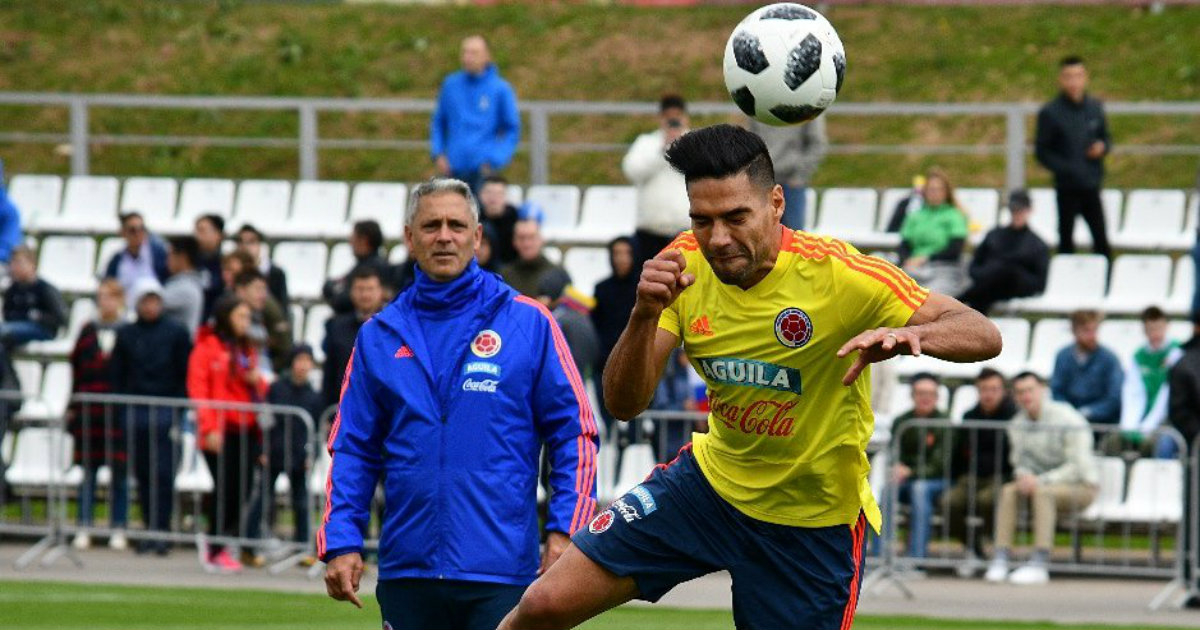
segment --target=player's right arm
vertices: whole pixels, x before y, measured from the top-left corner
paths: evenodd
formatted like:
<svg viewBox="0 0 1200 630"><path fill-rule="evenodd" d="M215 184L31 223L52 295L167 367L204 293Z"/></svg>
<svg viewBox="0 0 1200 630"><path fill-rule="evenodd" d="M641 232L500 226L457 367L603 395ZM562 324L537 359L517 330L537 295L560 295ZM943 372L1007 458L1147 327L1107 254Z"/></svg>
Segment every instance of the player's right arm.
<svg viewBox="0 0 1200 630"><path fill-rule="evenodd" d="M604 403L612 415L622 420L631 420L648 407L671 350L679 344L678 336L658 326L663 311L672 305L682 291L696 281L693 275L685 273L686 261L680 250L668 249L645 263L637 290L636 302L629 320L604 369Z"/></svg>

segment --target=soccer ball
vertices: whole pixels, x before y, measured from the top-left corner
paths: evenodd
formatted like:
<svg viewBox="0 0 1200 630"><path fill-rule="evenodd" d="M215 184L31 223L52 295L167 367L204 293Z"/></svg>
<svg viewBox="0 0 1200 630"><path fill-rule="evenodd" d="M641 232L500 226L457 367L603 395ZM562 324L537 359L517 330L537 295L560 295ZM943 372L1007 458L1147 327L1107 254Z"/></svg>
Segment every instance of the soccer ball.
<svg viewBox="0 0 1200 630"><path fill-rule="evenodd" d="M739 23L727 42L724 59L724 79L732 99L744 113L762 122L776 126L803 123L816 117L832 104L843 83L846 61L844 48L833 25L817 11L796 3L776 3L756 10Z"/></svg>

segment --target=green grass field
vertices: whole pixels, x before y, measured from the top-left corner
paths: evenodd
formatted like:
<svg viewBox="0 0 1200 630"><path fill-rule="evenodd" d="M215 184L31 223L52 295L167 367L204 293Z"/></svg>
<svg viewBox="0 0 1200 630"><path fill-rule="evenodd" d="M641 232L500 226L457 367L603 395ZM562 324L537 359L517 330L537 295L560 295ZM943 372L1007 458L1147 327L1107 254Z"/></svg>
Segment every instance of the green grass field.
<svg viewBox="0 0 1200 630"><path fill-rule="evenodd" d="M69 583L0 581L0 627L32 630L70 628L84 629L159 630L193 628L212 630L231 628L313 630L378 627L378 612L372 598L365 598L367 607L361 611L321 596L246 590L151 588ZM661 630L676 629L703 630L733 627L732 616L728 611L683 610L657 607L627 607L606 614L581 626L589 630ZM1080 628L1084 626L966 620L946 620L912 617L875 617L860 615L854 627L859 630L879 630L895 628L929 628L947 630L1010 630L1044 628ZM1088 628L1123 630L1130 626L1097 626L1091 623Z"/></svg>

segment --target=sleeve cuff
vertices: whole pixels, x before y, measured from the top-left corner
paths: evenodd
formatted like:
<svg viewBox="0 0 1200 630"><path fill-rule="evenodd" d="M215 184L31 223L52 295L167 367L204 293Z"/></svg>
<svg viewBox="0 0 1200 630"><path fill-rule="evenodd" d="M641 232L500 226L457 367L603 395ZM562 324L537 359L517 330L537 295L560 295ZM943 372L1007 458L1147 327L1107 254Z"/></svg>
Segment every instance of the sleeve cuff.
<svg viewBox="0 0 1200 630"><path fill-rule="evenodd" d="M338 549L328 550L321 558L322 562L328 563L337 557L353 553L357 553L361 554L363 548L359 547L343 547Z"/></svg>

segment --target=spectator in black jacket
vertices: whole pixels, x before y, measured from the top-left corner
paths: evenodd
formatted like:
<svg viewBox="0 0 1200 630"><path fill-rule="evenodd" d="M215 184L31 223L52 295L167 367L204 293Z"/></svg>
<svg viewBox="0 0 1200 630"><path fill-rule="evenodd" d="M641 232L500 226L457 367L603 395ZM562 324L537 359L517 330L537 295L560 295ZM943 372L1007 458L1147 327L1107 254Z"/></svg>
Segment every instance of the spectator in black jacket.
<svg viewBox="0 0 1200 630"><path fill-rule="evenodd" d="M375 269L384 288L395 290L392 267L385 256L381 252L383 237L381 228L375 220L364 220L354 224L349 240L356 262L350 273L340 278L328 281L323 288L323 297L336 314L352 314L355 309L351 299L350 281L356 270L365 267Z"/></svg>
<svg viewBox="0 0 1200 630"><path fill-rule="evenodd" d="M53 339L67 319L67 308L58 290L37 275L36 254L24 245L13 250L10 262L10 274L12 283L3 295L3 321L0 325L0 340L9 351L28 342Z"/></svg>
<svg viewBox="0 0 1200 630"><path fill-rule="evenodd" d="M1193 338L1182 346L1184 353L1171 370L1169 380L1168 419L1171 425L1183 435L1186 444L1191 448L1200 434L1200 315L1193 314ZM1192 539L1192 506L1184 504L1182 530L1184 535L1181 551L1188 558L1198 541ZM1200 592L1200 574L1193 574L1194 568L1183 562L1185 586L1194 593ZM1196 489L1191 488L1192 475L1191 471L1184 471L1184 501L1191 501ZM1200 595L1193 594L1185 601L1184 606L1193 609L1200 609Z"/></svg>
<svg viewBox="0 0 1200 630"><path fill-rule="evenodd" d="M1008 456L1006 432L1001 430L973 430L956 432L951 454L951 477L953 484L943 496L941 513L949 513L949 534L968 546L968 556L974 561L960 565L960 575L967 578L982 566L980 559L984 557L981 534L993 532L996 499L999 486L1011 477L1012 471ZM978 404L963 414L963 420L996 421L1009 421L1017 412L1016 403L1009 394L1004 376L993 368L983 368L974 381L979 396ZM968 522L975 517L982 518L983 524L972 537L968 532Z"/></svg>
<svg viewBox="0 0 1200 630"><path fill-rule="evenodd" d="M379 272L374 266L363 265L351 272L349 296L353 310L335 316L325 323L326 335L323 344L326 356L324 364L322 392L326 405L336 405L339 401L341 383L359 330L363 324L385 306L385 294Z"/></svg>
<svg viewBox="0 0 1200 630"><path fill-rule="evenodd" d="M1035 153L1037 160L1054 175L1059 217L1059 253L1075 253L1073 236L1076 217L1082 216L1090 228L1095 251L1111 259L1112 254L1108 241L1100 194L1104 175L1103 160L1111 149L1112 141L1101 102L1087 94L1088 75L1080 56L1068 56L1060 62L1058 81L1061 90L1058 97L1044 105L1037 118Z"/></svg>
<svg viewBox="0 0 1200 630"><path fill-rule="evenodd" d="M1040 294L1045 288L1050 256L1048 246L1028 227L1032 210L1029 194L1022 190L1015 190L1009 195L1010 225L991 230L975 252L969 267L969 273L972 284L959 298L966 304L985 314L999 301Z"/></svg>
<svg viewBox="0 0 1200 630"><path fill-rule="evenodd" d="M601 389L603 370L608 358L627 324L635 302L639 275L634 267L634 255L631 238L619 236L608 244L612 275L597 284L594 293L596 303L591 313L591 317L600 341L600 354L595 368L597 376L595 382ZM602 403L599 408L608 430L612 431L615 420ZM603 401L603 392L598 392L598 398Z"/></svg>
<svg viewBox="0 0 1200 630"><path fill-rule="evenodd" d="M134 288L138 320L119 328L110 359L114 393L137 396L187 398L187 366L192 344L190 334L183 325L163 316L162 288L154 278L142 278ZM146 530L159 533L169 531L173 504L174 446L171 436L173 418L182 416L174 408L163 406L128 405L124 408L122 417L132 438L131 463L138 485L139 502ZM164 541L142 540L138 547L139 554L151 551L165 556L170 546Z"/></svg>
<svg viewBox="0 0 1200 630"><path fill-rule="evenodd" d="M490 175L484 179L479 195L479 200L481 207L481 222L487 229L488 225L494 230L493 255L497 267L511 263L517 259L517 253L513 244L513 238L516 224L519 218L519 210L508 202L507 197L508 180L498 175Z"/></svg>
<svg viewBox="0 0 1200 630"><path fill-rule="evenodd" d="M263 234L250 224L244 224L238 231L236 235L237 247L249 255L253 260L258 269L265 277L270 294L285 313L289 313L290 298L288 293L286 272L272 263L269 257L263 255L263 245L265 238Z"/></svg>
<svg viewBox="0 0 1200 630"><path fill-rule="evenodd" d="M226 289L222 276L221 269L222 258L221 247L224 237L225 220L219 214L210 214L197 217L194 226L194 235L199 246L200 253L197 264L204 290L204 306L202 316L202 323L207 322L211 316L214 304L224 293Z"/></svg>

